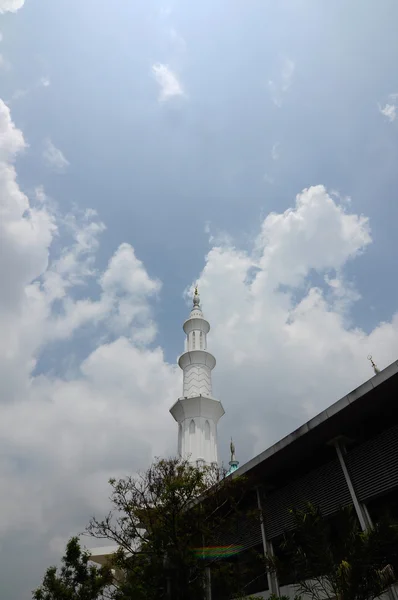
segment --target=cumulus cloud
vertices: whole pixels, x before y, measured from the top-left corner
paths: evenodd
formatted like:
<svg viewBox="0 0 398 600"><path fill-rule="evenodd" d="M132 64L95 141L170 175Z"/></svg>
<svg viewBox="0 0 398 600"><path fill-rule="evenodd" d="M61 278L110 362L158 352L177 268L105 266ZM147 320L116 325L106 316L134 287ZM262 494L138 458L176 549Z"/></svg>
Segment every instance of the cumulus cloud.
<svg viewBox="0 0 398 600"><path fill-rule="evenodd" d="M176 97L183 96L184 92L183 88L176 74L171 70L169 66L161 63L157 63L152 66L152 72L160 88L159 97L159 102L164 102Z"/></svg>
<svg viewBox="0 0 398 600"><path fill-rule="evenodd" d="M64 172L69 165L68 161L61 150L54 145L50 138L47 138L44 143L43 157L47 165L58 172Z"/></svg>
<svg viewBox="0 0 398 600"><path fill-rule="evenodd" d="M0 275L7 283L0 296L0 308L15 307L22 301L25 286L46 269L48 258L48 247L56 228L53 219L44 206L30 206L28 198L22 193L16 181L16 175L14 164L17 154L25 148L25 142L21 131L16 129L12 121L8 107L0 99L0 166L1 170L0 185L2 212L2 218L0 222L0 237L2 248L0 255Z"/></svg>
<svg viewBox="0 0 398 600"><path fill-rule="evenodd" d="M389 94L388 101L384 106L378 105L379 111L385 117L391 122L395 121L397 116L398 102L398 93Z"/></svg>
<svg viewBox="0 0 398 600"><path fill-rule="evenodd" d="M0 275L4 279L0 295L0 446L0 483L5 492L0 503L0 530L2 542L10 550L1 565L2 589L9 600L26 597L39 582L45 567L59 558L61 541L82 530L92 512L103 513L107 506L109 475L121 476L147 466L153 456L174 452L174 429L172 420L165 427L165 418L180 389L180 377L175 366L166 363L161 349L150 347L157 330L149 301L159 293L160 282L150 276L130 245L121 243L103 269L97 269L95 258L104 227L93 210L66 215L59 214L41 187L31 199L22 193L17 183L14 162L25 146L23 135L15 126L4 103L0 103ZM16 581L12 555L14 544L18 555L18 567L24 575ZM92 342L79 354L80 340ZM98 293L88 293L89 282L94 283ZM58 355L56 370L47 354L51 358Z"/></svg>
<svg viewBox="0 0 398 600"><path fill-rule="evenodd" d="M0 276L3 283L0 290L0 483L6 492L1 498L0 527L3 544L14 543L18 531L25 541L18 549L18 569L27 573L33 557L27 550L33 547L35 560L41 557L40 569L57 559L61 544L70 534L82 530L93 512L102 515L107 509L107 479L145 468L154 456L174 453L177 429L167 411L182 391L180 369L166 361L162 349L156 346L157 325L153 315L153 305L161 291L161 283L149 273L131 245L122 242L102 268L96 262L103 226L94 210L61 215L40 187L32 199L23 194L17 183L14 162L25 146L23 135L13 124L8 107L0 102ZM246 460L372 375L366 357L371 351L381 368L396 358L398 349L398 316L367 333L351 326L349 317L359 295L345 276L345 265L366 250L372 239L366 217L349 212L349 207L319 185L300 192L292 208L280 214L271 212L264 220L250 250L238 249L228 235L213 238L199 281L204 310L212 325L209 346L219 361L214 372L214 392L223 402L227 412L220 424L220 449L223 456L231 433L235 437L239 460ZM15 585L15 574L3 562L1 580L11 576L15 600L25 596L39 581L42 571L33 572L25 590ZM314 286L310 275L316 271L321 282Z"/></svg>
<svg viewBox="0 0 398 600"><path fill-rule="evenodd" d="M398 315L389 324L381 325L369 334L351 326L350 315L359 294L344 277L344 266L363 252L372 241L366 217L349 213L329 195L323 186L314 186L297 195L295 206L284 213L268 215L250 252L237 249L231 244L214 247L210 250L199 282L205 313L213 325L211 347L218 360L215 388L228 410L220 429L226 449L229 435L236 437L242 460L246 460L295 428L371 376L366 356L371 350L383 367L397 358L398 350ZM314 271L323 278L323 285L311 285L311 275ZM246 406L250 405L250 410L242 411L243 398Z"/></svg>
<svg viewBox="0 0 398 600"><path fill-rule="evenodd" d="M269 88L272 100L277 107L282 107L282 101L283 97L287 92L291 85L293 76L295 69L295 62L289 58L285 58L283 62L280 75L277 80L268 80L268 88Z"/></svg>
<svg viewBox="0 0 398 600"><path fill-rule="evenodd" d="M21 8L22 8L25 2L25 0L0 0L0 14L2 14L8 12L16 12Z"/></svg>

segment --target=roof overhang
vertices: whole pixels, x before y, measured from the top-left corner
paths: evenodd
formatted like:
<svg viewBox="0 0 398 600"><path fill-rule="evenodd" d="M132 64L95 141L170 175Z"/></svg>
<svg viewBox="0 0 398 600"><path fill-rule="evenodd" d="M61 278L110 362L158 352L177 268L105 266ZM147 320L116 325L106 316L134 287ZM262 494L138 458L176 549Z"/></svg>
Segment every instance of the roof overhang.
<svg viewBox="0 0 398 600"><path fill-rule="evenodd" d="M333 449L327 446L328 442L342 436L349 440L355 440L361 436L368 437L377 433L377 429L386 428L393 424L398 417L398 404L397 400L398 386L398 360L369 380L342 398L299 428L270 447L240 467L231 477L244 476L256 479L266 480L279 472L290 469L306 460L313 464L320 452L328 452L332 455Z"/></svg>

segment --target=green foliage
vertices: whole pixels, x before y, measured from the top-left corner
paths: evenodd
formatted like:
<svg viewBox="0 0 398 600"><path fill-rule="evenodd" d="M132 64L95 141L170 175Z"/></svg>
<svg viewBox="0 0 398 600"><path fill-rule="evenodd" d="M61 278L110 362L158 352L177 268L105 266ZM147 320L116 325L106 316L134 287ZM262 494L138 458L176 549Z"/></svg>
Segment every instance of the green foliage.
<svg viewBox="0 0 398 600"><path fill-rule="evenodd" d="M242 478L223 477L217 469L197 469L182 459L156 460L147 471L136 476L110 480L112 511L102 520L92 519L87 529L89 536L116 544L119 549L109 560L109 566L103 570L88 566L88 555L82 553L76 537L69 542L60 573L53 567L47 570L42 586L34 593L34 600L98 600L106 595L108 600L204 600L211 572L212 583L221 592L220 599L242 598L247 596L247 586L265 573L264 556L245 553L246 560L241 560L241 547L236 545L245 525L242 519L243 513L247 517L247 511L242 511L242 503L247 492ZM253 574L254 565L258 571Z"/></svg>
<svg viewBox="0 0 398 600"><path fill-rule="evenodd" d="M378 597L388 586L396 580L396 574L392 565L397 564L398 554L398 523L384 520L378 523L371 529L365 532L360 529L355 513L351 507L343 509L332 520L323 518L319 510L310 504L304 510L291 510L295 523L295 530L285 534L281 549L282 558L277 559L269 557L269 565L276 569L282 579L288 573L290 581L298 582L299 593L308 595L314 600L325 598L337 598L341 600L371 600Z"/></svg>
<svg viewBox="0 0 398 600"><path fill-rule="evenodd" d="M112 541L121 548L113 560L113 566L120 575L113 596L114 600L159 600L166 597L175 600L203 600L207 569L211 567L212 577L224 583L233 596L238 597L241 587L242 573L202 548L218 546L218 533L227 520L229 527L240 519L240 502L245 493L242 480L220 477L218 470L193 468L187 461L179 459L160 460L156 461L146 472L137 476L111 481L113 511L103 520L92 519L87 530L91 536Z"/></svg>
<svg viewBox="0 0 398 600"><path fill-rule="evenodd" d="M65 555L62 559L62 566L58 574L56 567L50 567L46 572L42 584L33 594L33 600L97 600L102 597L104 590L112 584L113 578L110 568L106 567L99 569L92 565L89 565L89 555L81 550L78 538L74 537L68 542Z"/></svg>

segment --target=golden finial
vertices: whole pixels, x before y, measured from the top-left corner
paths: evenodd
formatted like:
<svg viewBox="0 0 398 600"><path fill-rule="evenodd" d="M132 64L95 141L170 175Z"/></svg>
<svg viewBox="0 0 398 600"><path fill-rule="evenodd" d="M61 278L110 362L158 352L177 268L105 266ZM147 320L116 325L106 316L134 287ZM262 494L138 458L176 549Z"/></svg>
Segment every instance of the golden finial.
<svg viewBox="0 0 398 600"><path fill-rule="evenodd" d="M200 305L200 299L198 291L198 285L196 284L194 292L193 301L194 308L195 307L199 307Z"/></svg>
<svg viewBox="0 0 398 600"><path fill-rule="evenodd" d="M380 371L380 370L374 362L372 356L373 355L368 355L368 360L370 361L374 371L376 375L381 372Z"/></svg>

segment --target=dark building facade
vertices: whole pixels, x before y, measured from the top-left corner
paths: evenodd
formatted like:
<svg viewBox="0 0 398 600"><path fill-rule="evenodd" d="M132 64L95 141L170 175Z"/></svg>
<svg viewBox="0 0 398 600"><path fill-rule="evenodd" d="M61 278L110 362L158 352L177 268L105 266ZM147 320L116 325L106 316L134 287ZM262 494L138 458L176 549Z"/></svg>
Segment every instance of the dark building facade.
<svg viewBox="0 0 398 600"><path fill-rule="evenodd" d="M234 543L241 545L241 553L234 559L243 562L250 560L250 552L254 549L278 554L278 545L284 532L294 525L288 509L304 507L308 501L319 507L325 517L332 517L342 506L353 505L362 529L368 529L388 509L390 514L398 518L398 360L289 435L238 469L232 476L246 475L248 488L248 503L261 509L264 519L262 523L248 518L234 537ZM247 594L259 594L266 598L272 593L294 595L293 581L277 581L276 575L252 572L247 583ZM217 600L217 590L213 591L213 600ZM224 538L223 543L232 543Z"/></svg>

